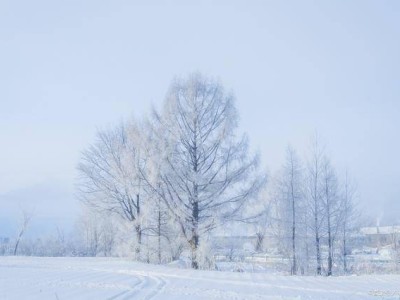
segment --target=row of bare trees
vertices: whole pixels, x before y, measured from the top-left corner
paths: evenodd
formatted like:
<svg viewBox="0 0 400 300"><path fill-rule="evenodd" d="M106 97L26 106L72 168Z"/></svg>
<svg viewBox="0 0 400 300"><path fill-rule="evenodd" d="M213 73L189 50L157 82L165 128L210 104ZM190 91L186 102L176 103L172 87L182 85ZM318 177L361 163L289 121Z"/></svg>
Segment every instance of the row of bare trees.
<svg viewBox="0 0 400 300"><path fill-rule="evenodd" d="M192 268L199 268L200 245L213 230L229 222L259 217L263 224L258 236L257 248L261 247L267 225L272 223L281 244L281 249L290 258L291 274L308 272L312 265L317 273L331 275L340 249L343 271L347 271L346 255L349 236L355 222L354 189L347 176L341 181L334 167L320 143L320 138L315 138L308 156L303 163L293 149L288 149L285 163L273 186L273 205L267 205L273 213L268 219L261 201L255 202L266 181L266 175L258 169L259 161L257 155L250 155L247 136L237 136L238 117L234 104L234 97L217 82L199 74L192 74L186 78L173 81L160 111L153 110L152 116L138 120L129 120L116 127L99 131L95 141L83 154L79 167L79 194L82 201L90 210L110 216L118 216L129 223L136 240L134 250L137 260L149 260L149 251L156 252L157 262L163 262L163 248L177 249L171 252L179 254L184 248L189 250ZM176 241L185 241L184 247Z"/></svg>
<svg viewBox="0 0 400 300"><path fill-rule="evenodd" d="M350 234L354 232L357 222L357 212L355 202L355 187L350 181L347 172L342 180L339 179L338 174L321 144L320 139L316 136L313 140L310 153L304 162L300 159L295 150L289 147L286 156L286 160L274 183L272 199L274 215L272 222L282 250L290 260L290 274L310 273L310 267L313 266L316 274L332 275L334 263L341 262L343 271L347 274L348 268L347 264L348 244Z"/></svg>
<svg viewBox="0 0 400 300"><path fill-rule="evenodd" d="M199 249L203 238L214 229L230 221L250 218L249 202L256 198L265 182L265 175L258 170L258 157L249 155L247 136L237 137L237 125L238 117L235 109L233 96L225 91L218 82L194 73L185 79L175 80L170 87L161 112L154 111L151 117L138 121L128 121L115 128L99 131L97 139L84 153L78 168L80 173L79 186L79 194L83 202L91 209L111 214L118 215L133 225L136 237L135 252L138 260L146 256L142 252L143 237L153 237L157 245L159 262L161 260L162 241L172 243L177 240L177 236L185 240L191 254L191 264L193 268L199 268Z"/></svg>

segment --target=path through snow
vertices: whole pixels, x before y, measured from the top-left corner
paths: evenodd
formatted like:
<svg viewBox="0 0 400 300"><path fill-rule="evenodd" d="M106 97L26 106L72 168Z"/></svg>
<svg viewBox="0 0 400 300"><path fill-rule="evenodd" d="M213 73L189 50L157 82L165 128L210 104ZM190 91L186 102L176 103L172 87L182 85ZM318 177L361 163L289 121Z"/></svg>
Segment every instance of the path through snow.
<svg viewBox="0 0 400 300"><path fill-rule="evenodd" d="M167 267L142 264L119 259L97 258L45 258L23 257L0 257L0 299L50 299L59 300L70 299L123 300L134 299L141 300L162 299L166 300L175 299L179 300L216 299L359 299L400 299L400 275L384 275L333 277L296 277L255 273L236 273L205 271L196 271Z"/></svg>

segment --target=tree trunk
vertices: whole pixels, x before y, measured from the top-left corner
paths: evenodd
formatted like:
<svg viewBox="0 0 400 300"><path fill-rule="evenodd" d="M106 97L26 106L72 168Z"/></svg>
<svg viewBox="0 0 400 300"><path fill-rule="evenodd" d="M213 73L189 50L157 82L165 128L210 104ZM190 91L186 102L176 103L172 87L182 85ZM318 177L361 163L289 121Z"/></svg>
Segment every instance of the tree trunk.
<svg viewBox="0 0 400 300"><path fill-rule="evenodd" d="M158 242L158 263L161 264L161 209L159 205L158 216L157 232Z"/></svg>
<svg viewBox="0 0 400 300"><path fill-rule="evenodd" d="M142 234L141 225L139 224L140 225L136 225L135 228L137 243L136 248L135 246L136 259L140 260L140 256L142 241Z"/></svg>
<svg viewBox="0 0 400 300"><path fill-rule="evenodd" d="M20 240L21 239L18 239L15 245L15 246L14 250L13 255L16 256L19 244Z"/></svg>
<svg viewBox="0 0 400 300"><path fill-rule="evenodd" d="M318 181L316 176L314 179L314 189L313 193L314 203L314 215L315 235L316 256L317 266L317 275L321 275L322 273L321 259L320 246L319 225L318 214L319 212L318 207L319 209L318 202L318 185Z"/></svg>
<svg viewBox="0 0 400 300"><path fill-rule="evenodd" d="M193 205L192 217L193 217L192 231L192 235L190 243L191 244L192 258L191 256L192 262L192 267L193 269L197 269L199 268L198 257L198 252L197 254L199 244L198 223L199 215L198 202L194 202Z"/></svg>
<svg viewBox="0 0 400 300"><path fill-rule="evenodd" d="M328 217L328 253L328 270L327 275L330 276L332 275L333 254L333 250L332 239L331 233L330 222L329 223L330 218Z"/></svg>
<svg viewBox="0 0 400 300"><path fill-rule="evenodd" d="M197 180L196 178L193 184L193 197L192 220L192 236L191 240L192 254L192 269L199 269L198 255L199 237L198 227L199 221L199 212L198 187ZM193 170L194 174L198 175L198 164L197 141L197 118L194 123L194 139L192 159L193 159Z"/></svg>
<svg viewBox="0 0 400 300"><path fill-rule="evenodd" d="M322 273L321 261L320 244L320 240L318 232L316 232L316 250L317 268L317 275L321 275Z"/></svg>
<svg viewBox="0 0 400 300"><path fill-rule="evenodd" d="M344 224L343 239L343 268L345 275L347 272L347 258L346 241L346 227Z"/></svg>
<svg viewBox="0 0 400 300"><path fill-rule="evenodd" d="M293 167L292 169L292 182L291 186L292 200L292 268L291 273L292 275L296 275L297 273L297 269L296 250L296 220L295 205L295 201L293 183Z"/></svg>
<svg viewBox="0 0 400 300"><path fill-rule="evenodd" d="M296 229L295 231L294 221L293 223L292 240L292 271L292 275L296 275L297 273L297 265L296 252L295 239L295 235Z"/></svg>
<svg viewBox="0 0 400 300"><path fill-rule="evenodd" d="M139 194L137 194L136 205L137 217L136 221L139 223L135 226L136 235L137 239L137 243L135 251L137 260L140 260L140 256L142 241L142 229L140 223L140 199Z"/></svg>
<svg viewBox="0 0 400 300"><path fill-rule="evenodd" d="M256 243L256 251L258 252L262 252L263 250L263 246L264 238L265 236L263 232L257 232L256 235L257 240Z"/></svg>
<svg viewBox="0 0 400 300"><path fill-rule="evenodd" d="M24 233L24 229L22 229L18 236L15 246L14 250L13 255L16 256L19 245L19 244Z"/></svg>
<svg viewBox="0 0 400 300"><path fill-rule="evenodd" d="M329 180L325 179L325 191L326 199L327 219L328 239L328 268L327 275L330 276L332 275L333 252L333 250L332 231L331 224L331 199L329 190L328 185L328 181Z"/></svg>
<svg viewBox="0 0 400 300"><path fill-rule="evenodd" d="M317 275L321 275L322 273L321 261L320 244L319 228L318 219L318 215L316 199L315 200L315 210L314 214L315 230L315 241L316 251L317 269Z"/></svg>

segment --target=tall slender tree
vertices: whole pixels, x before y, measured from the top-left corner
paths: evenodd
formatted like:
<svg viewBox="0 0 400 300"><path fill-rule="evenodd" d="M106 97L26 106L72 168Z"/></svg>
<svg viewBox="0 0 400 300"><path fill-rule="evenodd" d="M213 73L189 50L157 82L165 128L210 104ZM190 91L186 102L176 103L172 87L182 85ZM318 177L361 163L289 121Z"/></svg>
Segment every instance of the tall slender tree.
<svg viewBox="0 0 400 300"><path fill-rule="evenodd" d="M336 173L329 160L325 156L323 163L322 171L323 185L323 213L325 217L326 221L326 228L328 247L328 254L327 275L330 276L332 275L333 262L334 256L335 240L339 230L341 213L341 205L339 191L338 181Z"/></svg>
<svg viewBox="0 0 400 300"><path fill-rule="evenodd" d="M321 244L322 229L324 222L324 211L322 199L323 193L321 186L322 182L323 150L320 144L320 139L317 135L312 139L311 156L308 162L307 187L308 208L313 221L309 224L314 236L315 251L316 259L316 273L321 276L322 273L322 267Z"/></svg>
<svg viewBox="0 0 400 300"><path fill-rule="evenodd" d="M283 166L278 180L277 201L279 207L280 215L279 221L281 224L281 234L285 235L281 237L283 241L290 241L282 247L289 248L284 251L289 253L291 264L291 274L296 275L298 271L298 249L299 233L304 231L301 227L304 223L302 219L304 213L303 204L303 172L300 160L293 148L288 147L286 153L286 160Z"/></svg>
<svg viewBox="0 0 400 300"><path fill-rule="evenodd" d="M341 213L341 218L340 216L341 224L341 238L343 271L345 274L349 272L348 266L347 257L349 253L349 246L350 234L356 230L358 226L359 220L359 213L356 206L355 199L356 192L356 188L354 184L351 180L349 176L347 170L345 173L345 178L343 184L342 192Z"/></svg>

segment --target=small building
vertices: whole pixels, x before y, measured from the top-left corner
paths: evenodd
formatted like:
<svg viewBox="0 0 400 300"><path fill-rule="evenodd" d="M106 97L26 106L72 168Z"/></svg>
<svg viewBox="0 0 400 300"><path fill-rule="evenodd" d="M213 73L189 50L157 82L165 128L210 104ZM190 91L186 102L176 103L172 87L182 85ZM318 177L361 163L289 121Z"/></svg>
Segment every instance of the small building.
<svg viewBox="0 0 400 300"><path fill-rule="evenodd" d="M396 249L400 248L400 226L377 226L373 227L361 227L360 232L364 237L364 244L367 246L377 248L378 250L382 247L388 246L392 246Z"/></svg>

